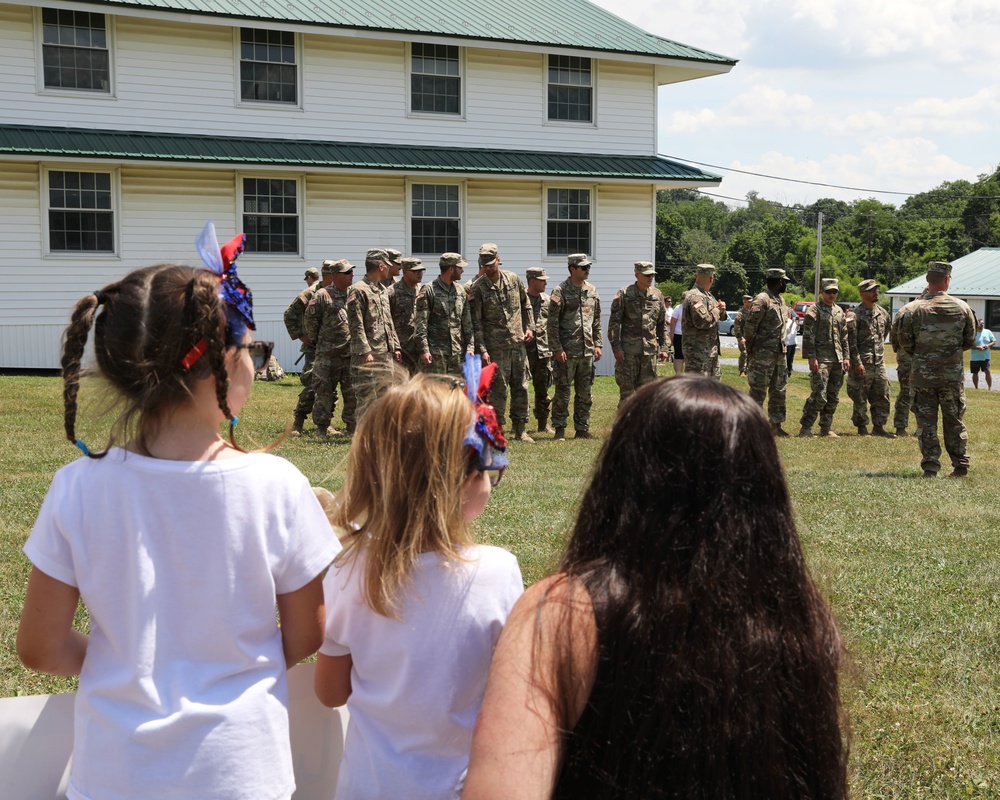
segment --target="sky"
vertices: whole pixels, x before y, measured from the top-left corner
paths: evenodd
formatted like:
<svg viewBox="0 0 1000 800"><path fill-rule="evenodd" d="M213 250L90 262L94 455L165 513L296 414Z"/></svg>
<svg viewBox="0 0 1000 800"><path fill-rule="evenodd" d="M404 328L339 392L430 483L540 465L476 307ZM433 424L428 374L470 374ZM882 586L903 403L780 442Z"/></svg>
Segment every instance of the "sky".
<svg viewBox="0 0 1000 800"><path fill-rule="evenodd" d="M871 197L899 207L909 195L931 190L947 180L973 180L996 169L1000 160L1000 0L592 0L651 33L739 60L729 73L659 88L659 153L725 176L720 186L706 192L743 201L749 191L784 204L809 204L824 196L846 201ZM853 188L839 189L741 174L728 169ZM724 200L735 208L746 203Z"/></svg>

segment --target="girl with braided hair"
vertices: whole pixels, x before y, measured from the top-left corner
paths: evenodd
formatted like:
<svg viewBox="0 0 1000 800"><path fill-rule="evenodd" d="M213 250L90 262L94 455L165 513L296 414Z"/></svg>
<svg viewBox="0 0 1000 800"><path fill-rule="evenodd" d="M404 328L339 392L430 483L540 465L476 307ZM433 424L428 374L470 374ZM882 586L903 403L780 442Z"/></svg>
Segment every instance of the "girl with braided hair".
<svg viewBox="0 0 1000 800"><path fill-rule="evenodd" d="M79 675L69 798L290 797L294 789L288 726L286 669L316 651L322 639L322 573L340 549L308 482L290 463L264 452L246 452L235 444L233 430L257 370L267 365L271 343L249 341L253 323L251 293L236 275L233 262L242 249L242 234L219 250L210 222L198 242L208 270L168 263L140 269L78 301L65 335L63 360L66 436L85 456L57 471L24 550L33 565L17 640L18 653L25 666L58 675ZM96 371L117 398L118 410L106 448L94 453L76 435L81 356L92 328ZM77 631L72 623L80 599L90 614L90 635ZM220 436L220 424L229 420L229 442Z"/></svg>

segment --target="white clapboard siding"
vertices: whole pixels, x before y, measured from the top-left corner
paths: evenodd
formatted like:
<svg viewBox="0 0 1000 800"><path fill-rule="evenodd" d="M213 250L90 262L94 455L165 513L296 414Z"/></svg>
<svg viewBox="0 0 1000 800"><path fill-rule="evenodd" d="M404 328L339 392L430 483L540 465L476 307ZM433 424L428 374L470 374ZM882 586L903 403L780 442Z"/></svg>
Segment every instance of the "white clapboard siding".
<svg viewBox="0 0 1000 800"><path fill-rule="evenodd" d="M596 59L596 122L593 126L545 122L547 64L543 54L464 48L464 114L460 116L407 116L407 43L309 33L299 37L301 70L300 104L292 106L238 102L236 29L178 17L164 20L111 16L115 97L72 92L38 92L34 16L28 7L0 4L0 61L4 76L4 121L8 123L185 133L344 141L649 155L655 153L655 66Z"/></svg>

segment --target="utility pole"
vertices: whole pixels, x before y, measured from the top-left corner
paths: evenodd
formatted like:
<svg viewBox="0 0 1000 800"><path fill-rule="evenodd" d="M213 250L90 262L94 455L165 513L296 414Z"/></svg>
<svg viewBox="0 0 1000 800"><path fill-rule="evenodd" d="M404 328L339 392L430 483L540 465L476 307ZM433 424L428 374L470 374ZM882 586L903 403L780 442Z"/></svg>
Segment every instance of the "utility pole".
<svg viewBox="0 0 1000 800"><path fill-rule="evenodd" d="M817 240L815 260L814 298L818 303L820 295L821 275L821 266L820 262L822 245L822 236L823 212L818 212L817 227Z"/></svg>
<svg viewBox="0 0 1000 800"><path fill-rule="evenodd" d="M872 215L868 213L867 240L867 260L866 279L871 279L871 233Z"/></svg>

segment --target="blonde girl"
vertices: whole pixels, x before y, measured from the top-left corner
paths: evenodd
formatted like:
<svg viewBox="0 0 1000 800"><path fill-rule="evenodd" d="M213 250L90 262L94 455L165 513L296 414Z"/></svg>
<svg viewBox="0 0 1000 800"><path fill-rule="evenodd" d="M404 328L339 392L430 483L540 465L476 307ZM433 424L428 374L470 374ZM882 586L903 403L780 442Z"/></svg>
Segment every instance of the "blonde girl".
<svg viewBox="0 0 1000 800"><path fill-rule="evenodd" d="M316 695L327 706L347 705L351 717L335 796L354 799L396 797L409 799L458 797L467 765L473 727L480 707L492 650L509 612L524 587L515 557L501 549L475 544L467 525L482 512L492 489L503 474L503 437L490 406L470 403L459 381L421 374L394 387L371 406L360 423L350 454L346 479L334 523L353 532L324 582L327 606L326 636L320 649L315 680ZM482 372L485 386L492 375L492 365Z"/></svg>
<svg viewBox="0 0 1000 800"><path fill-rule="evenodd" d="M322 572L340 549L306 480L289 462L265 453L246 453L232 442L235 422L253 384L254 371L267 365L271 343L249 341L253 323L250 292L236 275L233 260L242 248L242 235L219 250L209 224L199 243L212 271L169 263L140 269L78 301L66 332L63 357L65 434L85 455L56 473L24 551L33 564L17 640L18 654L27 667L59 675L79 675L68 798L244 798L289 798L294 790L289 740L285 670L316 650L322 637ZM119 412L107 448L93 453L75 432L81 356L92 327L97 373L117 397ZM75 630L72 620L81 598L90 615L90 635ZM220 437L220 423L230 421L230 443Z"/></svg>

